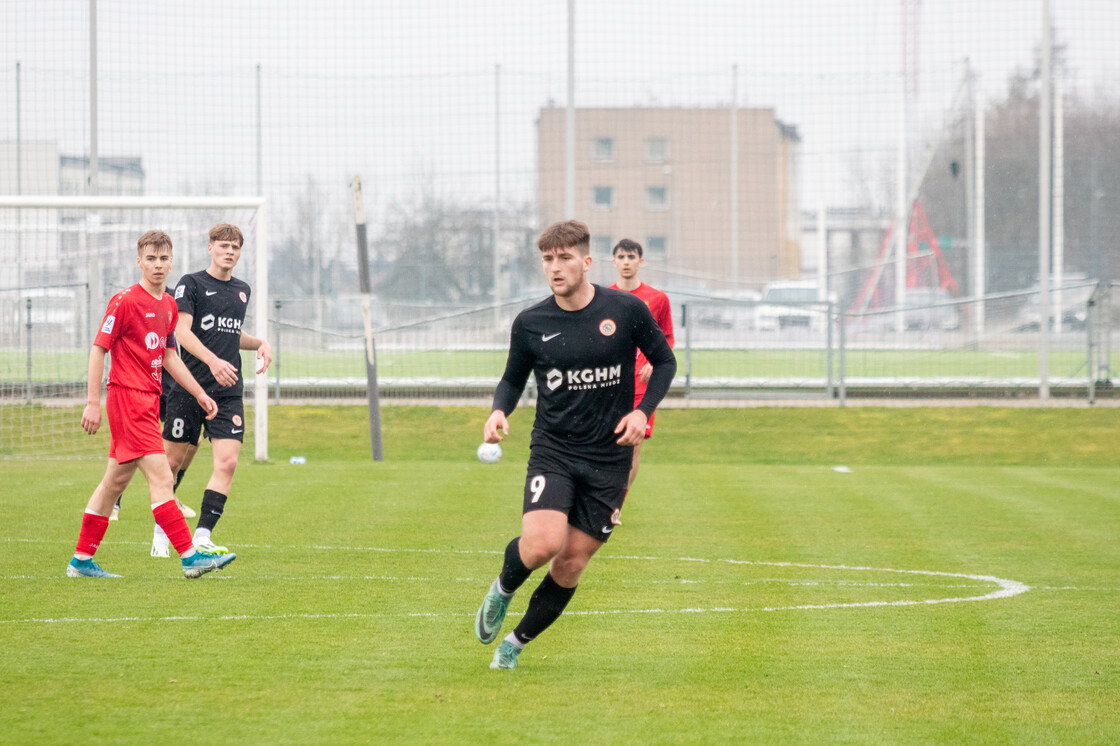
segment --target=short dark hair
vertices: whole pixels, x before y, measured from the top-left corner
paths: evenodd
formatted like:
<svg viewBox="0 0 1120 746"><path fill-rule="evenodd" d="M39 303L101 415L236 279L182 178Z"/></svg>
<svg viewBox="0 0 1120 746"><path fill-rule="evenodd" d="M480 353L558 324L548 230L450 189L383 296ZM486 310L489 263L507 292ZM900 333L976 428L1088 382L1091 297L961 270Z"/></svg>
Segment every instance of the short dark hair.
<svg viewBox="0 0 1120 746"><path fill-rule="evenodd" d="M143 254L143 247L151 245L158 249L172 250L172 241L168 234L159 230L149 230L139 238L137 245L138 256Z"/></svg>
<svg viewBox="0 0 1120 746"><path fill-rule="evenodd" d="M630 239L621 239L612 251L612 257L618 254L618 252L623 251L630 253L636 253L639 258L642 258L643 254L643 248L639 243Z"/></svg>
<svg viewBox="0 0 1120 746"><path fill-rule="evenodd" d="M563 248L576 248L584 257L590 254L590 232L588 227L585 223L575 220L569 220L552 224L541 234L538 240L538 247L541 252Z"/></svg>
<svg viewBox="0 0 1120 746"><path fill-rule="evenodd" d="M243 247L244 240L243 235L238 227L227 223L219 223L211 228L209 232L209 243L224 241L234 242Z"/></svg>

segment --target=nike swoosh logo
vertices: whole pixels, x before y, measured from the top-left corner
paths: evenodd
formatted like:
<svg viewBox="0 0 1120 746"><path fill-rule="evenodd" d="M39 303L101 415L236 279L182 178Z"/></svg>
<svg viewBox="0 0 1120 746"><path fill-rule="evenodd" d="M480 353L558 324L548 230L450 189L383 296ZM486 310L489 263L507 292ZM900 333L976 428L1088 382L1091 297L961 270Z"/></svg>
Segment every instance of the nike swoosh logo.
<svg viewBox="0 0 1120 746"><path fill-rule="evenodd" d="M242 432L242 429L231 429L231 433L237 434Z"/></svg>
<svg viewBox="0 0 1120 746"><path fill-rule="evenodd" d="M211 296L217 294L218 291L206 291L205 294L207 296Z"/></svg>
<svg viewBox="0 0 1120 746"><path fill-rule="evenodd" d="M601 532L605 534L609 534L613 532L613 526L608 528L609 527L604 526L601 530Z"/></svg>
<svg viewBox="0 0 1120 746"><path fill-rule="evenodd" d="M543 342L551 341L550 340L561 335L561 333L557 332L559 333L547 334L548 335L542 334L541 338Z"/></svg>

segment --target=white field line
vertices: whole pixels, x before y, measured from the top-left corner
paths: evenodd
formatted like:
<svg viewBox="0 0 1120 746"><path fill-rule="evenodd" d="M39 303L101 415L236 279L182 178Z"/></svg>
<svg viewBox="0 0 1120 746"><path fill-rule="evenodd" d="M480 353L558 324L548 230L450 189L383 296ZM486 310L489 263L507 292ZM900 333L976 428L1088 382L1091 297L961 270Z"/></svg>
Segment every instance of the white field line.
<svg viewBox="0 0 1120 746"><path fill-rule="evenodd" d="M949 588L982 588L991 585L997 586L987 593L978 595L962 595L916 600L892 600L823 604L805 604L771 607L721 607L670 609L608 610L574 610L566 613L579 616L669 613L739 613L913 606L993 600L1012 597L1026 592L1032 588L1022 582L985 575L859 566L721 559L717 560L689 557L671 559L649 556L604 555L603 560L619 560L726 564L734 566L778 567L841 571L848 573L889 573L913 576L960 579L986 584L982 586L955 584ZM209 619L221 621L254 620L382 618L452 617L471 616L467 614L417 612L392 614L364 613L332 613L322 614L304 613L273 615L224 615L216 617L188 616L95 618L62 617L53 618L0 619L0 624L43 624L145 621L195 621ZM429 549L403 549L376 547L344 547L309 545L301 548L336 551L400 552L442 554L501 554L496 551ZM30 543L48 543L41 540L7 538L6 541ZM242 545L249 548L272 548L271 545ZM319 576L325 579L344 579L346 576ZM386 579L370 575L367 579ZM900 583L894 587L903 587L908 584ZM12 578L26 579L25 575ZM142 542L120 542L135 544Z"/></svg>

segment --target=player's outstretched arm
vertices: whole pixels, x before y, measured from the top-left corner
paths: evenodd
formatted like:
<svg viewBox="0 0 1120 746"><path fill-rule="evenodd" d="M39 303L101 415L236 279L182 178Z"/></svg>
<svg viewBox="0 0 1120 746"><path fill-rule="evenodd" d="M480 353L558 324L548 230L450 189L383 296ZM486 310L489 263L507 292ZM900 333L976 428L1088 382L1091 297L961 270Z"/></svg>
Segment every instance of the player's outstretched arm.
<svg viewBox="0 0 1120 746"><path fill-rule="evenodd" d="M166 348L163 366L171 375L173 379L195 398L206 413L206 419L211 420L216 416L218 409L216 402L208 395L192 375L175 348Z"/></svg>
<svg viewBox="0 0 1120 746"><path fill-rule="evenodd" d="M494 409L484 426L484 441L487 443L498 443L502 441L505 435L509 435L509 424L505 413L500 410Z"/></svg>
<svg viewBox="0 0 1120 746"><path fill-rule="evenodd" d="M99 429L102 417L100 397L102 380L104 372L104 364L107 352L106 348L94 344L91 349L88 368L87 391L87 402L81 418L81 424L84 431L91 435L95 434Z"/></svg>
<svg viewBox="0 0 1120 746"><path fill-rule="evenodd" d="M239 349L256 351L256 359L261 362L255 372L258 375L264 373L268 368L272 360L272 354L270 345L263 339L257 338L242 332L240 336Z"/></svg>
<svg viewBox="0 0 1120 746"><path fill-rule="evenodd" d="M635 446L642 442L645 436L646 426L648 419L645 413L640 410L635 409L620 420L614 432L621 435L616 441L619 445L628 446Z"/></svg>
<svg viewBox="0 0 1120 746"><path fill-rule="evenodd" d="M236 384L238 377L237 367L222 359L205 347L191 329L194 315L180 311L175 331L176 340L181 347L189 352L208 366L216 381L220 386L227 387Z"/></svg>

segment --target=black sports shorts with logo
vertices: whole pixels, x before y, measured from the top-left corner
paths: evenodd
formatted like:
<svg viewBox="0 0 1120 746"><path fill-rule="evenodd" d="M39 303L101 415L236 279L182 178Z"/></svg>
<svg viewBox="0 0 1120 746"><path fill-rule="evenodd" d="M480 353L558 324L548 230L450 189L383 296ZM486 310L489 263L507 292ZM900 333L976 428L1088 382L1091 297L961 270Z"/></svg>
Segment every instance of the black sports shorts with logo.
<svg viewBox="0 0 1120 746"><path fill-rule="evenodd" d="M198 444L201 432L205 430L206 437L212 441L216 439L231 439L243 442L245 425L243 396L240 394L228 396L213 396L218 406L218 413L213 420L205 421L205 412L192 395L176 386L163 397L162 407L164 418L162 438L169 442Z"/></svg>
<svg viewBox="0 0 1120 746"><path fill-rule="evenodd" d="M566 514L570 525L600 541L607 542L614 528L611 519L612 512L621 508L626 493L629 472L605 470L583 460L558 454L538 446L532 449L529 457L524 492L523 512L544 509L557 510Z"/></svg>

